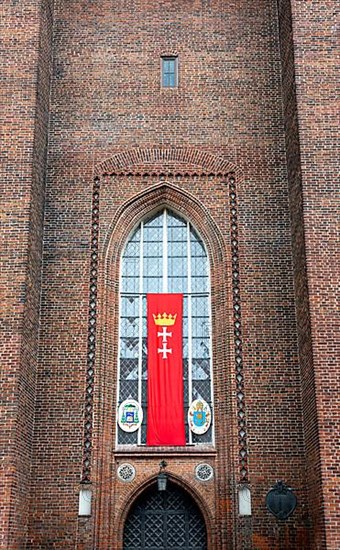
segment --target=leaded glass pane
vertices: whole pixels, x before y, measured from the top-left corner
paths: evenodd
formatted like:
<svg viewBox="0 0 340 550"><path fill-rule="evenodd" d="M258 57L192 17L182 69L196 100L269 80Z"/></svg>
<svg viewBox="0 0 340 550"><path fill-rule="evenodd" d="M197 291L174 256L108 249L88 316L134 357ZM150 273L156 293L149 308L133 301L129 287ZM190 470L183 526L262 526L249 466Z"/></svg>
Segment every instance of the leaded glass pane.
<svg viewBox="0 0 340 550"><path fill-rule="evenodd" d="M195 293L195 292L199 293L206 292L208 284L207 277L192 277L192 292Z"/></svg>
<svg viewBox="0 0 340 550"><path fill-rule="evenodd" d="M120 400L121 402L127 399L133 399L137 400L138 398L138 379L134 380L122 380L121 378L120 383Z"/></svg>
<svg viewBox="0 0 340 550"><path fill-rule="evenodd" d="M192 227L191 229L191 253L192 257L199 256L206 257L206 254L204 246L202 241L196 232Z"/></svg>
<svg viewBox="0 0 340 550"><path fill-rule="evenodd" d="M193 358L204 358L208 359L210 355L209 342L210 344L209 339L199 338L194 337L193 336L192 341Z"/></svg>
<svg viewBox="0 0 340 550"><path fill-rule="evenodd" d="M210 328L209 318L207 317L193 317L192 322L192 333L194 336L203 337L209 338Z"/></svg>
<svg viewBox="0 0 340 550"><path fill-rule="evenodd" d="M188 298L189 297L185 296L183 298L183 317L186 318L188 317Z"/></svg>
<svg viewBox="0 0 340 550"><path fill-rule="evenodd" d="M156 225L149 223L151 222L147 222L144 226L144 233L143 237L144 247L144 254L148 250L155 255L159 250L162 243L162 229L163 231L162 225ZM154 247L150 246L152 244L156 245Z"/></svg>
<svg viewBox="0 0 340 550"><path fill-rule="evenodd" d="M119 444L126 445L133 445L137 444L137 432L130 433L126 432L125 432L118 427L118 440Z"/></svg>
<svg viewBox="0 0 340 550"><path fill-rule="evenodd" d="M147 257L147 255L144 259L144 271L143 269L145 283L147 283L149 279L153 279L156 278L156 280L161 280L162 268L162 263L161 259L152 257Z"/></svg>
<svg viewBox="0 0 340 550"><path fill-rule="evenodd" d="M172 227L174 228L168 227L168 237L169 255L177 257L179 256L183 257L187 257L187 227Z"/></svg>
<svg viewBox="0 0 340 550"><path fill-rule="evenodd" d="M183 317L183 337L188 338L188 319L187 317Z"/></svg>
<svg viewBox="0 0 340 550"><path fill-rule="evenodd" d="M124 258L131 257L136 257L138 258L140 254L140 249L139 242L135 241L130 241L127 245L125 249L124 256Z"/></svg>
<svg viewBox="0 0 340 550"><path fill-rule="evenodd" d="M158 237L158 230L155 229L155 237L152 237L148 240L144 239L143 244L143 258L154 258L162 261L162 241ZM145 234L149 233L145 230ZM160 238L162 238L162 234L160 234ZM161 272L159 274L161 277Z"/></svg>
<svg viewBox="0 0 340 550"><path fill-rule="evenodd" d="M144 229L150 227L155 227L162 228L163 226L163 211L161 211L144 221Z"/></svg>
<svg viewBox="0 0 340 550"><path fill-rule="evenodd" d="M120 379L123 380L138 380L138 358L134 359L124 359L122 358L120 362Z"/></svg>
<svg viewBox="0 0 340 550"><path fill-rule="evenodd" d="M138 336L139 328L139 318L130 316L128 317L121 317L121 329L124 334L128 337Z"/></svg>
<svg viewBox="0 0 340 550"><path fill-rule="evenodd" d="M169 278L183 278L185 281L187 278L187 261L184 255L186 250L184 246L181 250L182 243L169 243L169 255L168 264L169 274Z"/></svg>
<svg viewBox="0 0 340 550"><path fill-rule="evenodd" d="M183 358L187 358L188 356L188 349L189 351L188 342L188 338L183 338Z"/></svg>
<svg viewBox="0 0 340 550"><path fill-rule="evenodd" d="M209 317L209 304L208 297L206 296L194 296L193 294L192 299L192 314L194 318L205 317Z"/></svg>
<svg viewBox="0 0 340 550"><path fill-rule="evenodd" d="M139 316L139 298L138 296L132 297L134 296L130 296L128 297L122 297L121 302L121 315L122 317L126 317L130 316L137 317Z"/></svg>
<svg viewBox="0 0 340 550"><path fill-rule="evenodd" d="M208 379L206 380L193 380L193 398L196 399L203 399L209 403L210 403L211 399L211 397L210 380Z"/></svg>
<svg viewBox="0 0 340 550"><path fill-rule="evenodd" d="M147 358L145 354L142 359L142 380L147 380Z"/></svg>
<svg viewBox="0 0 340 550"><path fill-rule="evenodd" d="M145 343L146 345L147 329L147 301L146 296L143 296L142 301L142 317L140 321L142 324L142 333L144 340L145 338Z"/></svg>
<svg viewBox="0 0 340 550"><path fill-rule="evenodd" d="M128 272L131 274L128 276L122 275L122 292L137 293L139 290L138 283L138 275L139 269L134 269L134 266L127 266L128 268ZM136 260L137 264L138 260Z"/></svg>
<svg viewBox="0 0 340 550"><path fill-rule="evenodd" d="M129 240L127 244L129 244L131 242L136 242L140 243L141 235L140 225L133 233Z"/></svg>
<svg viewBox="0 0 340 550"><path fill-rule="evenodd" d="M176 278L169 278L168 287L169 292L178 293L182 293L186 292L187 287L186 284L186 279L184 278L178 277Z"/></svg>
<svg viewBox="0 0 340 550"><path fill-rule="evenodd" d="M192 360L192 379L195 380L209 380L210 376L210 361L207 359L197 359L197 358Z"/></svg>
<svg viewBox="0 0 340 550"><path fill-rule="evenodd" d="M121 340L120 356L123 358L138 358L139 354L139 342L138 338L132 337L122 337Z"/></svg>
<svg viewBox="0 0 340 550"><path fill-rule="evenodd" d="M189 392L188 394L189 388L188 379L186 376L184 379L184 395L185 397L184 402L186 407L188 408L189 396Z"/></svg>
<svg viewBox="0 0 340 550"><path fill-rule="evenodd" d="M147 410L146 406L144 407L143 408L144 413L143 422L141 428L141 442L144 443L146 442L146 432L147 414Z"/></svg>
<svg viewBox="0 0 340 550"><path fill-rule="evenodd" d="M212 424L205 434L200 435L196 434L192 434L192 442L196 444L200 444L211 443L212 441Z"/></svg>
<svg viewBox="0 0 340 550"><path fill-rule="evenodd" d="M188 225L187 224L186 220L185 220L177 214L173 212L168 210L167 212L168 220L168 226L169 228L176 227L185 227Z"/></svg>
<svg viewBox="0 0 340 550"><path fill-rule="evenodd" d="M189 359L185 358L183 360L183 375L184 381L188 380L188 360Z"/></svg>
<svg viewBox="0 0 340 550"><path fill-rule="evenodd" d="M146 405L147 399L147 376L146 378L142 380L142 402L145 406Z"/></svg>
<svg viewBox="0 0 340 550"><path fill-rule="evenodd" d="M142 359L146 361L147 355L147 337L143 338L142 339Z"/></svg>

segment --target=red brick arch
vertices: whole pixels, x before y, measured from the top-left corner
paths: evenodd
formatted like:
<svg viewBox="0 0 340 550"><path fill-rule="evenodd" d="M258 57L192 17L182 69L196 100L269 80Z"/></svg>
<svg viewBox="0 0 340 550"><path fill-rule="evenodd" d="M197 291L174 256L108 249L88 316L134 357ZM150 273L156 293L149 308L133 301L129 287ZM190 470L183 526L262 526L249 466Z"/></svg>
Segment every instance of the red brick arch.
<svg viewBox="0 0 340 550"><path fill-rule="evenodd" d="M209 509L209 505L205 502L203 497L199 493L193 486L189 484L181 477L172 473L167 472L168 479L187 493L188 493L199 509L204 519L206 528L208 549L213 550L215 547L215 531L213 518ZM128 516L133 505L136 501L152 484L157 483L157 476L151 476L129 493L126 499L122 503L119 511L118 512L119 522L117 532L118 550L122 550L123 546L123 536L125 523Z"/></svg>
<svg viewBox="0 0 340 550"><path fill-rule="evenodd" d="M197 230L203 239L207 248L211 266L223 260L225 253L225 244L220 232L211 215L201 202L172 183L161 182L148 188L138 195L127 201L120 207L112 221L110 229L104 240L102 252L105 259L106 268L113 262L118 262L123 248L130 233L140 220L147 215L164 207L168 207L189 220Z"/></svg>
<svg viewBox="0 0 340 550"><path fill-rule="evenodd" d="M199 149L188 147L172 147L170 148L148 148L144 149L138 148L117 152L111 157L99 163L95 167L95 176L100 177L104 175L109 175L142 174L146 173L157 174L167 174L182 175L195 173L198 174L209 174L221 177L233 173L239 177L240 171L235 165L224 158Z"/></svg>
<svg viewBox="0 0 340 550"><path fill-rule="evenodd" d="M215 402L228 409L221 424L216 431L219 448L227 448L228 439L228 460L232 471L233 440L236 427L230 419L235 417L231 410L233 405L229 399L225 401L225 395L230 395L232 374L230 358L232 353L232 297L229 285L231 278L231 264L228 237L222 233L206 205L187 190L182 189L165 177L157 177L158 182L152 185L147 183L145 188L128 199L116 210L105 234L101 238L98 253L100 264L98 283L98 351L96 372L97 388L94 398L94 407L96 411L94 451L94 483L105 488L111 496L115 493L114 480L111 476L111 461L107 449L115 453L115 425L112 398L116 390L116 363L114 359L118 344L119 282L121 253L131 232L144 217L165 207L171 209L190 221L200 235L205 244L210 263L212 301L212 325L214 354ZM201 496L195 496L195 482L189 485L175 476L173 480L191 494L201 510L206 521L209 549L213 549L214 524L223 520L215 518L211 521ZM102 499L95 505L96 527L98 539L113 540L114 536L113 524L106 532L103 526L108 524L105 518L109 518L109 500ZM128 491L124 500L126 508L119 506L119 515L115 504L115 519L124 522L120 515L126 516L127 510L147 482L143 482L141 487L134 486L134 492ZM220 491L225 492L224 460L219 453L214 464ZM226 216L228 216L228 194L227 179L221 178L226 184ZM120 540L122 540L123 524L121 523ZM133 452L128 459L134 463ZM100 185L107 185L104 177ZM216 509L214 513L221 515L220 511ZM149 457L152 463L156 459Z"/></svg>

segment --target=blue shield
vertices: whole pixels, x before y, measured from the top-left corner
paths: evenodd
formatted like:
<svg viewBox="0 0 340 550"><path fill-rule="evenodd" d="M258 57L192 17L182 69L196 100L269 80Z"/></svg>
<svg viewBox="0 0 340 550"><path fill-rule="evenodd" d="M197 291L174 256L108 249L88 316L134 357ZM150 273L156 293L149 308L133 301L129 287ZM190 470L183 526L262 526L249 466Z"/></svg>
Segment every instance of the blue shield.
<svg viewBox="0 0 340 550"><path fill-rule="evenodd" d="M193 423L198 427L203 427L206 421L206 413L203 411L194 411L193 418Z"/></svg>

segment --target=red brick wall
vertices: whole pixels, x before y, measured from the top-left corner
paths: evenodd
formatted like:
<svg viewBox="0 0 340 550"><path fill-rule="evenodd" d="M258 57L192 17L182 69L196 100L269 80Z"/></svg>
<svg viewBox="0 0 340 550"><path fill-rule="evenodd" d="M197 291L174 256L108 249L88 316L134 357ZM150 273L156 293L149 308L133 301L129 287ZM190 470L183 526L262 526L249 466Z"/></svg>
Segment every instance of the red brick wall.
<svg viewBox="0 0 340 550"><path fill-rule="evenodd" d="M24 547L27 532L31 489L30 478L35 392L42 241L42 228L49 94L49 75L51 51L51 2L32 0L24 2L8 2L2 7L1 38L2 79L0 93L1 145L2 160L0 169L1 175L2 246L1 251L1 312L2 321L1 338L2 348L0 393L1 397L0 414L1 418L0 445L1 458L0 475L1 496L0 547L13 550Z"/></svg>
<svg viewBox="0 0 340 550"><path fill-rule="evenodd" d="M308 492L308 513L312 522L315 544L325 544L324 531L323 500L321 478L319 430L316 399L309 300L306 261L304 222L304 212L299 135L298 110L297 112L293 37L290 2L285 0L278 3L279 9L279 26L282 73L283 103L285 126L290 205L294 268L294 278L296 301L297 325L301 374L303 412L306 449L306 481Z"/></svg>
<svg viewBox="0 0 340 550"><path fill-rule="evenodd" d="M311 367L303 373L305 404L306 443L308 454L308 475L315 548L338 549L340 544L339 495L334 482L339 460L339 410L337 399L339 392L339 340L337 335L339 326L337 300L339 264L338 244L337 240L339 212L337 207L338 185L337 181L339 164L335 148L338 131L338 108L336 68L337 39L336 34L336 2L298 2L292 0L292 24L294 48L296 83L297 113L300 141L303 218L306 254L306 266L308 285L312 348L306 354L314 370L314 384L311 375ZM302 341L310 338L308 324L301 328ZM312 402L312 391L316 395L316 411ZM324 513L320 513L320 504L323 503Z"/></svg>

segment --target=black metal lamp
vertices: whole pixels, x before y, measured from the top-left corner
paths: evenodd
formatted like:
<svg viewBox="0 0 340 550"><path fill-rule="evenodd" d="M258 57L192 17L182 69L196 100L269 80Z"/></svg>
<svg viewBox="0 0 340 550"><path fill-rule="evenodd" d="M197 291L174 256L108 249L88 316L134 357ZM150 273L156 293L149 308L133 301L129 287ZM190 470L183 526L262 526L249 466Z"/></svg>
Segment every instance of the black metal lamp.
<svg viewBox="0 0 340 550"><path fill-rule="evenodd" d="M167 466L167 462L164 460L163 459L160 463L160 470L157 479L158 491L166 491L167 483L167 476L165 472L163 471L166 467Z"/></svg>

